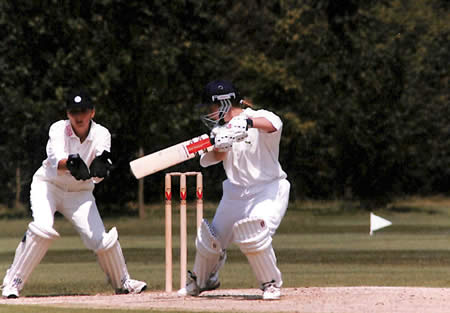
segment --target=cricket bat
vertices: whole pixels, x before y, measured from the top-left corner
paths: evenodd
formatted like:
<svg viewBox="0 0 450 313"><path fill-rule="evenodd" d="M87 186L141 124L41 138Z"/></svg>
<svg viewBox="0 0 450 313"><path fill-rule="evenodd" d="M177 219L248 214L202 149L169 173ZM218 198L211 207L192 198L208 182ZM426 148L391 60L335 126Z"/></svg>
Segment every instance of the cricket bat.
<svg viewBox="0 0 450 313"><path fill-rule="evenodd" d="M132 172L137 179L153 174L157 172L191 159L198 155L211 151L213 148L213 143L211 138L207 134L202 135L161 150L131 161L130 166Z"/></svg>

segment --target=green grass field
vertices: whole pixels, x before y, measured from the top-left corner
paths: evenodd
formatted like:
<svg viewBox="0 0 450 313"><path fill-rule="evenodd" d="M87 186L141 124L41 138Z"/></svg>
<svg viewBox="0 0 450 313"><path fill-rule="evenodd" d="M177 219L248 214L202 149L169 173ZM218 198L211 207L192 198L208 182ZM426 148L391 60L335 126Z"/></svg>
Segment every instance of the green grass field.
<svg viewBox="0 0 450 313"><path fill-rule="evenodd" d="M407 286L450 287L450 200L445 198L424 199L409 199L395 202L389 209L374 212L392 221L393 225L369 236L369 212L357 211L350 203L334 202L304 202L291 205L273 242L284 281L284 287L329 286ZM55 227L62 236L52 246L43 260L33 273L21 294L23 296L73 295L104 293L112 293L93 253L85 248L70 224L62 218L58 218ZM160 210L145 220L135 218L105 219L106 228L117 226L131 277L147 281L150 290L164 290L164 222ZM236 246L231 246L228 252L228 260L221 273L221 288L257 288L257 283L245 258ZM14 251L30 220L0 220L0 276L1 278L13 259ZM174 215L174 288L179 286L178 248L178 232L177 215ZM194 245L194 217L192 209L189 214L189 260L188 269L192 267L195 250ZM39 312L85 312L80 309L50 309ZM0 305L0 312L17 312L17 307ZM205 217L212 218L214 208L206 206ZM29 311L21 307L20 312L34 312L32 306Z"/></svg>

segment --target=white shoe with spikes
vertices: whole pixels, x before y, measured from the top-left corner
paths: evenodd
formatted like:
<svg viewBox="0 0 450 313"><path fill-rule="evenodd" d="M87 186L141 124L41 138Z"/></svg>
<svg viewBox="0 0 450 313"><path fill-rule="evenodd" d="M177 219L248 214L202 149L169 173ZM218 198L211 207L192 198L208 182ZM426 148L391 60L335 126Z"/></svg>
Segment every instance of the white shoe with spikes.
<svg viewBox="0 0 450 313"><path fill-rule="evenodd" d="M147 284L145 282L132 279L128 278L123 284L121 289L116 290L116 294L138 294L142 292L147 288Z"/></svg>
<svg viewBox="0 0 450 313"><path fill-rule="evenodd" d="M279 300L281 296L281 289L275 285L274 281L266 283L264 283L262 287L263 291L263 297L262 295L263 300Z"/></svg>

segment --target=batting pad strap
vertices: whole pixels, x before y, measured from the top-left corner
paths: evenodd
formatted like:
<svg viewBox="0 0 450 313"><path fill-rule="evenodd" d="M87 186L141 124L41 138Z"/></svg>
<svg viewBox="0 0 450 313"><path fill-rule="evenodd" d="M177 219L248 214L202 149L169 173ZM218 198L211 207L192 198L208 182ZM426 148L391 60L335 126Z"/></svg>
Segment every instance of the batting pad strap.
<svg viewBox="0 0 450 313"><path fill-rule="evenodd" d="M267 225L263 219L259 218L250 217L239 221L234 224L233 229L234 242L240 247L241 251L245 254L253 253L267 249L271 245L272 239L270 235L270 231Z"/></svg>
<svg viewBox="0 0 450 313"><path fill-rule="evenodd" d="M124 283L129 277L128 271L120 244L118 240L118 236L117 229L114 227L105 235L101 243L99 248L95 250L99 264L102 269L105 273L109 281L114 289L121 289Z"/></svg>
<svg viewBox="0 0 450 313"><path fill-rule="evenodd" d="M35 222L31 222L30 224L29 222L28 228L31 232L40 237L46 239L50 239L52 240L57 238L60 237L59 233L51 227L45 227L47 226L40 225Z"/></svg>
<svg viewBox="0 0 450 313"><path fill-rule="evenodd" d="M224 253L211 225L210 226L206 219L203 219L198 231L196 241L196 254L193 269L197 279L197 285L201 288L205 287L209 278L217 272L221 265L220 261L225 257Z"/></svg>
<svg viewBox="0 0 450 313"><path fill-rule="evenodd" d="M108 250L112 248L118 240L118 232L115 226L110 231L103 236L102 240L99 245L95 251L97 253L99 252Z"/></svg>
<svg viewBox="0 0 450 313"><path fill-rule="evenodd" d="M213 257L220 254L222 250L220 242L219 242L211 225L210 226L206 219L202 219L201 227L199 227L195 244L196 244L197 251L201 254L206 257Z"/></svg>

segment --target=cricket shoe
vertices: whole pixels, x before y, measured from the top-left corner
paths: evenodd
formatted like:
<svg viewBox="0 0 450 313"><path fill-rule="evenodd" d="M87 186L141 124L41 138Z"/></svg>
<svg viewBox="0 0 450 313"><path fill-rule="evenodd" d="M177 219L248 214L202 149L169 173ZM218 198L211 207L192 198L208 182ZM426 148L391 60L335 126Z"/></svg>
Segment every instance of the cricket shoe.
<svg viewBox="0 0 450 313"><path fill-rule="evenodd" d="M214 290L220 287L220 282L218 278L219 271L214 273L213 272L206 283L206 285L204 288L200 288L200 292Z"/></svg>
<svg viewBox="0 0 450 313"><path fill-rule="evenodd" d="M188 271L188 279L186 285L186 287L179 290L178 294L182 296L198 296L201 292L214 290L218 288L220 286L220 282L218 279L217 275L212 275L208 280L206 283L206 286L202 288L198 287L197 282L196 283L197 277L190 271Z"/></svg>
<svg viewBox="0 0 450 313"><path fill-rule="evenodd" d="M281 292L280 288L275 285L275 281L271 281L271 282L264 283L262 286L263 294L262 298L264 299L262 300L279 300L281 296Z"/></svg>
<svg viewBox="0 0 450 313"><path fill-rule="evenodd" d="M3 286L2 289L2 297L10 299L14 299L19 297L19 291L17 287L11 286Z"/></svg>
<svg viewBox="0 0 450 313"><path fill-rule="evenodd" d="M147 288L147 284L145 282L132 279L127 279L123 284L121 289L116 289L116 294L138 294L142 292Z"/></svg>

